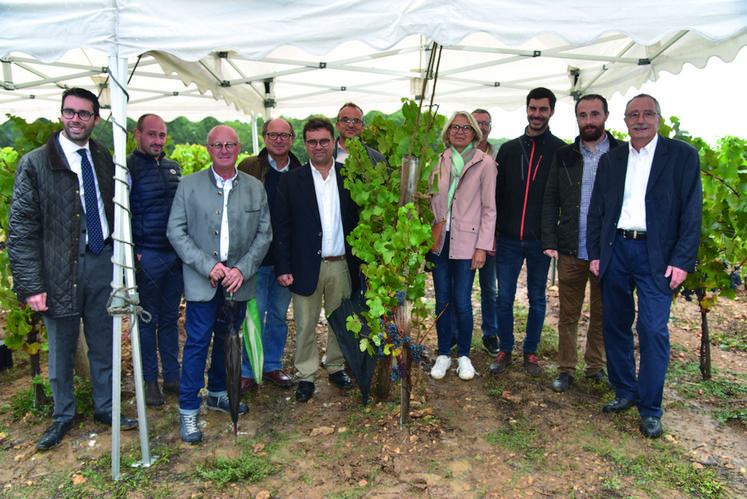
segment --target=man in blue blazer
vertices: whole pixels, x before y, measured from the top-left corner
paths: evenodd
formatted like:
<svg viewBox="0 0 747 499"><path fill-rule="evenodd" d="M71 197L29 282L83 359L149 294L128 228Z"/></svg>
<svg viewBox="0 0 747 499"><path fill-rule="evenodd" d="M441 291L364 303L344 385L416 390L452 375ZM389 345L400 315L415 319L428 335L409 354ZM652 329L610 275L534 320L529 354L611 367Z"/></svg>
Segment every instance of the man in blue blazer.
<svg viewBox="0 0 747 499"><path fill-rule="evenodd" d="M295 361L299 382L295 395L297 400L305 403L313 396L319 365L319 356L316 344L316 327L323 302L325 312L330 313L351 295L353 281L358 281L358 264L345 238L358 224L358 209L344 185L339 169L342 165L333 160L334 138L334 126L325 118L310 118L303 128L304 143L310 163L281 176L273 209L272 221L274 237L272 249L275 254L275 266L278 283L289 288L293 297L294 318L296 322L296 356ZM344 368L344 358L331 326L328 330L325 367L329 373L329 381L341 388L349 388L352 383Z"/></svg>
<svg viewBox="0 0 747 499"><path fill-rule="evenodd" d="M610 382L615 386L616 398L604 406L603 412L624 412L636 404L642 419L640 429L644 436L657 439L663 432L661 421L663 387L669 359L668 321L673 293L694 269L699 245L702 214L702 196L698 153L693 147L683 142L662 137L657 132L661 117L660 105L651 95L640 94L629 101L626 107L625 120L631 138L629 147L618 147L601 157L589 208L587 245L591 269L599 278L604 306L603 331ZM636 315L634 290L638 297L638 318L636 326L640 348L640 366L637 379L632 326Z"/></svg>

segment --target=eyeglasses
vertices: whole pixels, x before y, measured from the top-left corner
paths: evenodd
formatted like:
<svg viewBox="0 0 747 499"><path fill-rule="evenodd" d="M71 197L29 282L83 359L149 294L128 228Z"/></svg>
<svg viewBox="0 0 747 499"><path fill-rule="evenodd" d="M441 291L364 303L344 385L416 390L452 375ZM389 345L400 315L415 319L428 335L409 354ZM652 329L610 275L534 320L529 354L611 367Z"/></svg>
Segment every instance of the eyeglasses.
<svg viewBox="0 0 747 499"><path fill-rule="evenodd" d="M293 136L292 134L286 133L280 133L270 132L265 134L268 138L272 140L276 140L279 138L283 140L287 140Z"/></svg>
<svg viewBox="0 0 747 499"><path fill-rule="evenodd" d="M469 125L450 125L449 130L455 133L459 131L459 130L468 131L472 130L472 127Z"/></svg>
<svg viewBox="0 0 747 499"><path fill-rule="evenodd" d="M229 142L224 143L216 142L218 143L207 144L211 147L220 150L224 148L225 148L225 150L230 152L231 151L239 144L235 143Z"/></svg>
<svg viewBox="0 0 747 499"><path fill-rule="evenodd" d="M357 124L355 125L363 124L363 120L359 119L342 118L338 120L345 124Z"/></svg>
<svg viewBox="0 0 747 499"><path fill-rule="evenodd" d="M312 147L317 147L315 146L319 145L323 147L327 147L331 142L331 139L326 138L324 139L318 139L320 140L313 139L305 140L306 144Z"/></svg>
<svg viewBox="0 0 747 499"><path fill-rule="evenodd" d="M77 113L80 120L85 121L89 121L94 115L94 113L84 110L77 111L69 108L64 108L60 110L63 118L69 119L73 119Z"/></svg>
<svg viewBox="0 0 747 499"><path fill-rule="evenodd" d="M634 121L638 120L642 115L645 120L651 120L658 116L658 112L648 110L641 113L637 111L624 114L626 118Z"/></svg>
<svg viewBox="0 0 747 499"><path fill-rule="evenodd" d="M489 121L479 121L476 123L480 126L489 127L491 127L491 122Z"/></svg>

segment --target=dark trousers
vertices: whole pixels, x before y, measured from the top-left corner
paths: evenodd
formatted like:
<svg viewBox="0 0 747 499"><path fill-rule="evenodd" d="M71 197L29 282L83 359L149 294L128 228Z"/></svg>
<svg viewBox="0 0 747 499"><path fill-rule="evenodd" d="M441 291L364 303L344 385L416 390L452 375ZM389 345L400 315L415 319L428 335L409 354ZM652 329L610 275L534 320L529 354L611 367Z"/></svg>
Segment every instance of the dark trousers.
<svg viewBox="0 0 747 499"><path fill-rule="evenodd" d="M162 251L142 249L139 254L137 280L140 303L145 311L149 312L152 318L150 322L140 322L141 355L143 367L144 382L156 382L158 378L158 358L160 353L163 378L166 382L180 381L179 355L179 335L178 326L179 310L183 289L183 281L181 263L173 251Z"/></svg>
<svg viewBox="0 0 747 499"><path fill-rule="evenodd" d="M668 326L672 294L664 292L656 287L651 273L646 242L626 239L618 235L613 248L612 257L600 283L604 306L603 328L610 382L614 385L617 397L636 401L640 415L661 417L663 413L661 406L664 382L669 360L670 348ZM638 317L636 325L640 349L640 364L637 378L632 326L636 316L635 291L638 298Z"/></svg>
<svg viewBox="0 0 747 499"><path fill-rule="evenodd" d="M113 272L112 263L112 247L109 243L99 255L83 250L79 259L79 272L77 286L79 315L62 318L51 318L44 315L49 351L49 377L55 404L53 418L61 422L71 421L75 414L73 359L77 344L82 319L87 346L93 392L94 409L96 413L112 412L112 354L113 336L112 331L113 321L106 309L107 302L112 290L111 285Z"/></svg>

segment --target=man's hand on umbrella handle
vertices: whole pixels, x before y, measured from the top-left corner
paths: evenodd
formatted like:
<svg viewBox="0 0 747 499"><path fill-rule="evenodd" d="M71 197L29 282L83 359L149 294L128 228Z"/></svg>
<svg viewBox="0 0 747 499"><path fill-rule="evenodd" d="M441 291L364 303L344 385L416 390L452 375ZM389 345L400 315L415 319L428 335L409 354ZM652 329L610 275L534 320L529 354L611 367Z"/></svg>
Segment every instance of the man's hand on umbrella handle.
<svg viewBox="0 0 747 499"><path fill-rule="evenodd" d="M222 281L222 284L226 291L230 293L235 293L241 286L244 280L243 275L239 269L234 267L230 269L226 272L225 276Z"/></svg>
<svg viewBox="0 0 747 499"><path fill-rule="evenodd" d="M226 266L219 262L212 269L209 274L209 278L211 286L215 288L219 282L225 277L229 270Z"/></svg>
<svg viewBox="0 0 747 499"><path fill-rule="evenodd" d="M556 259L558 258L558 254L557 250L549 249L543 251L544 255L552 259Z"/></svg>
<svg viewBox="0 0 747 499"><path fill-rule="evenodd" d="M292 274L285 274L277 276L277 281L281 286L286 287L290 286L293 282L293 278Z"/></svg>

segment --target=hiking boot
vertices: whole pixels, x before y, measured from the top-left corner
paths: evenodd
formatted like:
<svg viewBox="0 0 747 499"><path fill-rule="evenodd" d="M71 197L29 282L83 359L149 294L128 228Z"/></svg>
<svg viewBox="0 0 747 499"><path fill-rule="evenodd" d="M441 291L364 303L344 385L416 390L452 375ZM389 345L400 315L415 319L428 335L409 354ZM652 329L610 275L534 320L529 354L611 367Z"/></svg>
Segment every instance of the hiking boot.
<svg viewBox="0 0 747 499"><path fill-rule="evenodd" d="M228 396L224 394L220 396L208 395L207 401L207 405L208 409L214 410L230 414L230 408ZM248 406L244 403L240 401L239 408L239 415L243 415L249 412Z"/></svg>
<svg viewBox="0 0 747 499"><path fill-rule="evenodd" d="M523 362L525 371L530 375L535 377L542 374L543 370L538 361L536 354L524 352L523 356L524 358Z"/></svg>
<svg viewBox="0 0 747 499"><path fill-rule="evenodd" d="M183 441L190 444L194 444L199 443L202 439L202 434L199 428L196 414L194 415L180 415L180 436Z"/></svg>
<svg viewBox="0 0 747 499"><path fill-rule="evenodd" d="M451 357L444 355L439 355L437 358L435 363L430 372L431 376L435 379L442 379L451 365Z"/></svg>
<svg viewBox="0 0 747 499"><path fill-rule="evenodd" d="M178 397L180 394L180 380L170 381L169 382L165 381L163 383L163 393L169 393Z"/></svg>
<svg viewBox="0 0 747 499"><path fill-rule="evenodd" d="M483 336L482 341L483 345L486 351L492 355L497 355L499 352L499 344L498 339L496 335L490 336Z"/></svg>
<svg viewBox="0 0 747 499"><path fill-rule="evenodd" d="M153 407L158 407L164 405L164 400L160 389L157 382L145 382L145 400L146 406Z"/></svg>
<svg viewBox="0 0 747 499"><path fill-rule="evenodd" d="M512 362L512 356L511 352L499 351L497 355L495 360L490 364L489 368L489 372L495 375L503 372Z"/></svg>
<svg viewBox="0 0 747 499"><path fill-rule="evenodd" d="M468 380L472 379L475 375L475 371L473 367L469 357L465 356L458 357L458 362L457 373L462 380Z"/></svg>
<svg viewBox="0 0 747 499"><path fill-rule="evenodd" d="M553 381L552 386L553 391L558 392L562 392L567 391L570 386L574 384L574 379L572 375L565 372L561 372L555 380Z"/></svg>

